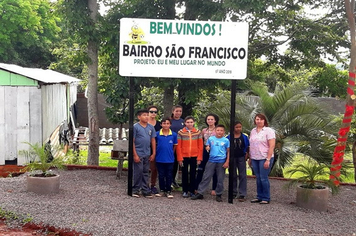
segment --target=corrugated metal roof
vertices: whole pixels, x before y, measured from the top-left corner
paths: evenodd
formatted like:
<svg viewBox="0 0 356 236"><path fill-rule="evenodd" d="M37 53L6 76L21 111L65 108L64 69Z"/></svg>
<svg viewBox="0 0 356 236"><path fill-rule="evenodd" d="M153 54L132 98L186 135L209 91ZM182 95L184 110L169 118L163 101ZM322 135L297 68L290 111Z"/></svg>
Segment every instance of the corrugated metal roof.
<svg viewBox="0 0 356 236"><path fill-rule="evenodd" d="M74 77L70 76L51 70L47 69L47 70L35 68L27 68L12 64L8 64L0 63L0 69L1 69L14 73L45 83L68 83L79 82L80 80Z"/></svg>

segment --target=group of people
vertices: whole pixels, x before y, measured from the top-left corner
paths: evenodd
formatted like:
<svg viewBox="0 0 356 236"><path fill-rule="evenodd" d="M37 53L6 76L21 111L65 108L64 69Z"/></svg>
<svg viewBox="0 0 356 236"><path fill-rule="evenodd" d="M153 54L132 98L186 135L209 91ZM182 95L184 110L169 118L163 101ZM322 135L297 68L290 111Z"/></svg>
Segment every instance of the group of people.
<svg viewBox="0 0 356 236"><path fill-rule="evenodd" d="M146 109L139 110L136 114L139 121L133 125L133 154L134 158L133 171L133 197L143 196L148 198L165 196L173 199L172 187L176 188L180 185L175 181L179 165L182 171L182 197L194 200L203 199L212 179L212 195L216 195L216 201L221 202L224 185L225 171L231 160L233 164L233 196L240 201L245 201L247 193L246 162L251 166L256 177L257 197L251 200L252 203L268 204L270 200L270 185L268 176L274 161L275 133L273 129L268 126L267 118L262 114L256 114L254 121L256 127L252 129L249 137L242 132L242 124L238 121L234 123L233 143L230 144L230 135L225 137L225 126L218 123L220 118L214 114L208 114L205 118L206 128L200 130L195 127L195 119L191 115L182 119L182 108L179 104L172 108L172 115L162 119L160 123L156 118L158 111L157 106L150 106ZM159 192L156 186L157 175L159 182ZM151 170L151 180L149 185L149 170ZM233 150L230 158L230 146Z"/></svg>

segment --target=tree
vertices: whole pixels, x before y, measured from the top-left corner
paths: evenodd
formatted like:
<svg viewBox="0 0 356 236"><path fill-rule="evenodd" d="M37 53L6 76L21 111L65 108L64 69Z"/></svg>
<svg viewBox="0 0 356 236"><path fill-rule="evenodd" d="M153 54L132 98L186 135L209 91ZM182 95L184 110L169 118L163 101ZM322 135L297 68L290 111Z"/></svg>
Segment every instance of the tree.
<svg viewBox="0 0 356 236"><path fill-rule="evenodd" d="M348 47L349 43L346 37L347 25L343 18L342 2L334 0L318 0L314 1L300 0L285 1L277 0L272 0L250 1L246 0L236 1L228 0L223 3L226 10L232 21L244 21L249 23L249 58L254 59L264 56L268 62L277 64L285 68L292 68L296 69L303 65L307 67L324 65L321 56L327 57L331 56L341 61L339 50L343 48ZM325 14L313 14L319 9L327 10ZM286 46L287 50L285 53L277 48L282 45Z"/></svg>
<svg viewBox="0 0 356 236"><path fill-rule="evenodd" d="M100 30L99 23L98 5L96 0L80 1L82 0L62 0L57 3L58 5L59 12L64 15L64 24L66 29L71 33L71 37L78 43L79 48L86 48L87 52L83 55L86 57L81 59L86 62L88 70L88 110L89 132L89 143L87 165L99 165L99 131L98 108L98 101L97 97L98 89L98 49L100 40L98 28Z"/></svg>
<svg viewBox="0 0 356 236"><path fill-rule="evenodd" d="M98 10L98 5L96 0L88 0L88 6L90 13L91 33L90 31L92 37L89 37L88 44L88 55L89 59L88 64L88 72L89 76L88 83L88 111L89 133L89 141L88 154L87 165L99 165L99 127L98 104L98 46L98 42L96 28L97 24Z"/></svg>
<svg viewBox="0 0 356 236"><path fill-rule="evenodd" d="M356 62L356 30L354 10L355 10L355 0L344 0L345 7L350 31L351 47L350 46L351 52L349 68L349 80L347 89L347 93L345 111L343 120L340 128L338 134L337 144L334 150L333 159L331 164L332 166L330 169L332 173L329 177L334 180L334 183L337 187L339 184L340 169L342 168L342 164L348 136L350 129L352 120L352 116L354 112L355 101L354 101L356 97L354 93L355 84ZM356 165L356 155L353 155L354 168ZM355 175L356 173L356 167L355 169ZM353 152L354 154L354 147Z"/></svg>
<svg viewBox="0 0 356 236"><path fill-rule="evenodd" d="M326 111L315 100L311 95L311 92L296 84L289 85L283 88L277 88L273 94L268 93L267 86L257 83L253 83L249 94L244 94L237 97L236 118L242 122L245 131L251 132L253 126L254 118L257 113L264 113L268 120L269 126L273 128L276 132L276 146L274 167L272 171L274 175L281 176L283 168L291 163L296 153L301 153L310 157L319 162L330 163L331 159L332 148L334 147L332 123L331 118ZM230 110L226 108L229 103L228 93L223 98L219 92L217 101L207 109L219 115L221 123L229 127Z"/></svg>
<svg viewBox="0 0 356 236"><path fill-rule="evenodd" d="M60 28L58 27L59 19L54 13L53 8L53 3L48 0L2 0L0 3L0 58L0 62L17 64L22 66L33 67L47 68L54 59L54 57L51 53L51 49L58 39L58 35Z"/></svg>
<svg viewBox="0 0 356 236"><path fill-rule="evenodd" d="M348 78L348 71L338 69L335 65L328 64L324 66L326 67L316 68L313 76L308 81L310 85L315 91L319 96L346 98L345 90L347 89L347 84L346 82Z"/></svg>

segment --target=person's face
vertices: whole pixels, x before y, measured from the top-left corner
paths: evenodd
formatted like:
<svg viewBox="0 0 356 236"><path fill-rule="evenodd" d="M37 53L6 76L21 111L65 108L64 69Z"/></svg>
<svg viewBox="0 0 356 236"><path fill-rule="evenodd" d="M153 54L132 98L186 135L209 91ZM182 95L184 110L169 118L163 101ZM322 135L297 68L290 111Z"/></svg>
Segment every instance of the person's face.
<svg viewBox="0 0 356 236"><path fill-rule="evenodd" d="M219 128L216 128L216 137L219 138L223 137L225 133L225 132L224 128L220 127L217 127Z"/></svg>
<svg viewBox="0 0 356 236"><path fill-rule="evenodd" d="M167 120L163 122L162 121L161 125L164 130L166 130L170 129L171 124L170 121Z"/></svg>
<svg viewBox="0 0 356 236"><path fill-rule="evenodd" d="M215 120L214 116L208 116L206 120L208 125L211 126L215 126L215 124L216 120Z"/></svg>
<svg viewBox="0 0 356 236"><path fill-rule="evenodd" d="M149 118L149 117L148 113L142 113L142 114L138 116L138 119L141 121L139 122L147 123Z"/></svg>
<svg viewBox="0 0 356 236"><path fill-rule="evenodd" d="M265 120L258 117L256 117L255 120L256 126L259 127L264 127L264 124Z"/></svg>
<svg viewBox="0 0 356 236"><path fill-rule="evenodd" d="M189 119L185 121L185 125L189 130L193 128L194 126L194 120L190 119Z"/></svg>
<svg viewBox="0 0 356 236"><path fill-rule="evenodd" d="M158 112L157 108L152 107L152 108L149 109L149 117L151 118L155 118Z"/></svg>
<svg viewBox="0 0 356 236"><path fill-rule="evenodd" d="M175 119L179 119L182 115L182 108L176 108L173 112L173 116Z"/></svg>
<svg viewBox="0 0 356 236"><path fill-rule="evenodd" d="M234 127L234 132L238 134L242 132L242 125L240 124L236 124Z"/></svg>

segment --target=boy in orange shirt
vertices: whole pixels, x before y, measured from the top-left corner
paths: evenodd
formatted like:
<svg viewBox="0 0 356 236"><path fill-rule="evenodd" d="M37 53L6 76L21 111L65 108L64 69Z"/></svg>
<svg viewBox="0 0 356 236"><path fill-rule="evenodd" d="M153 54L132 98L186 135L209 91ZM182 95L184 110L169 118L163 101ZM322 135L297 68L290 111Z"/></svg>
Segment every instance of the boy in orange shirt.
<svg viewBox="0 0 356 236"><path fill-rule="evenodd" d="M182 168L182 179L183 197L186 198L194 196L195 189L196 167L202 162L203 144L202 133L194 127L194 119L191 115L185 118L185 127L178 132L178 145L176 150L177 154L177 159L179 164ZM190 173L187 171L190 165ZM188 196L188 190L191 193ZM190 176L188 181L188 175Z"/></svg>

